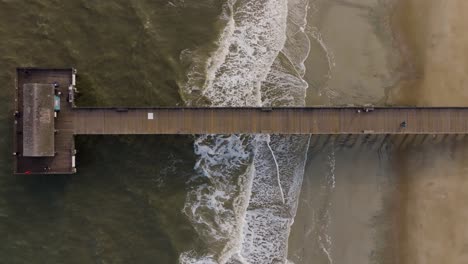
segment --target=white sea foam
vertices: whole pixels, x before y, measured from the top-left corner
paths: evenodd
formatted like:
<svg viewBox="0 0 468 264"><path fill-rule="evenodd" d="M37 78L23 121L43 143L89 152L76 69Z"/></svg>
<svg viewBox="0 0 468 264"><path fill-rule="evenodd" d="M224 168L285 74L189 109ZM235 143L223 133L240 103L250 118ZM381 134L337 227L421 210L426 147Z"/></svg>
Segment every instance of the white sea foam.
<svg viewBox="0 0 468 264"><path fill-rule="evenodd" d="M242 219L247 205L250 193L250 184L253 174L252 165L254 144L249 136L230 135L226 136L205 135L198 138L195 143L195 153L200 156L195 168L204 175L205 182L196 186L189 192L184 210L200 235L218 255L222 252L229 252L238 243L234 239L242 229Z"/></svg>
<svg viewBox="0 0 468 264"><path fill-rule="evenodd" d="M287 0L259 0L255 1L239 0L235 4L231 2L227 3L231 9L231 18L222 36L220 48L214 55L207 72L207 79L203 89L203 93L215 106L261 106L261 84L269 73L271 65L284 45L286 38L285 34L287 13Z"/></svg>
<svg viewBox="0 0 468 264"><path fill-rule="evenodd" d="M211 255L209 256L198 257L193 251L189 251L189 252L183 252L179 258L179 262L182 264L218 264L218 262L213 258L215 257Z"/></svg>
<svg viewBox="0 0 468 264"><path fill-rule="evenodd" d="M297 208L297 201L302 183L305 161L304 155L307 149L309 136L271 136L270 144L276 157L280 171L281 185L284 192L285 203L283 203L276 179L276 168L267 145L268 140L260 138L257 144L257 151L254 160L256 174L252 184L252 192L246 214L246 221L243 232L243 242L240 254L250 263L286 263L289 233Z"/></svg>
<svg viewBox="0 0 468 264"><path fill-rule="evenodd" d="M180 263L286 263L288 237L295 214L303 176L309 136L237 135L205 135L195 141L195 152L199 157L195 168L204 176L192 180L184 210L200 236L208 244L209 252L186 252L180 256ZM308 5L306 0L239 0L227 2L223 16L226 26L220 37L218 48L206 62L204 83L199 84L201 69L193 66L185 90L198 89L215 106L219 106L304 105L307 85L302 79L305 72L304 62L309 52L309 41L304 32Z"/></svg>

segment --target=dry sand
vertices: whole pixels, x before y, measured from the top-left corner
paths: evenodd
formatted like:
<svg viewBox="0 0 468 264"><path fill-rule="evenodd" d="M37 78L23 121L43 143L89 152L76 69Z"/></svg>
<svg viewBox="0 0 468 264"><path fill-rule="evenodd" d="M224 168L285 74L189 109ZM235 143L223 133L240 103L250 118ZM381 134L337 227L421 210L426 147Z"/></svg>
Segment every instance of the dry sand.
<svg viewBox="0 0 468 264"><path fill-rule="evenodd" d="M439 145L427 146L417 150L396 153L394 166L398 173L400 197L398 201L400 217L397 228L400 259L399 263L468 263L468 144L464 141L449 141ZM408 72L407 80L399 87L393 90L389 99L392 104L403 104L433 106L468 106L468 0L401 0L396 10L394 18L395 31L406 59Z"/></svg>
<svg viewBox="0 0 468 264"><path fill-rule="evenodd" d="M394 17L394 24L395 32L406 61L407 71L406 82L397 89L393 89L389 102L395 104L421 105L428 106L468 106L468 1L464 0L401 0L398 5Z"/></svg>
<svg viewBox="0 0 468 264"><path fill-rule="evenodd" d="M468 152L468 143L450 140L440 145L425 146L411 151L406 151L398 154L394 166L397 171L401 181L398 185L399 195L397 200L398 210L395 214L400 216L395 229L399 240L393 242L399 244L399 263L422 263L426 264L455 263L468 263L468 170L467 162ZM456 143L458 146L450 145Z"/></svg>

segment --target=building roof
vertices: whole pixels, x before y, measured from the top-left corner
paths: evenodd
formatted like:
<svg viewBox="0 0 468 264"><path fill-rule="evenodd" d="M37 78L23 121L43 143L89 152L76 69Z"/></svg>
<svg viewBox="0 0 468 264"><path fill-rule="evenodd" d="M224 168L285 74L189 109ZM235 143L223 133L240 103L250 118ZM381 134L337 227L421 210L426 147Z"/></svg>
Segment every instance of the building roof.
<svg viewBox="0 0 468 264"><path fill-rule="evenodd" d="M55 155L54 130L55 132L54 117L54 88L52 84L43 84L32 83L23 85L23 151L22 155L26 157L51 157Z"/></svg>

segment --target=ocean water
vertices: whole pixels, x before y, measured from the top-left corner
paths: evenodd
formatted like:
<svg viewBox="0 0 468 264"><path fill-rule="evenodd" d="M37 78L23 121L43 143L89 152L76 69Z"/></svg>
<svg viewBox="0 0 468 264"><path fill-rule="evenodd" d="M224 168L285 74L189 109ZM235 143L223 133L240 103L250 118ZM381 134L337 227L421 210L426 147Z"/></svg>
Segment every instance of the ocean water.
<svg viewBox="0 0 468 264"><path fill-rule="evenodd" d="M0 263L178 263L180 254L201 244L192 224L182 211L187 195L187 183L194 173L193 168L197 158L194 153L192 137L165 136L143 137L78 137L78 174L71 176L45 177L13 177L11 165L11 117L15 67L22 66L53 67L75 67L79 70L78 88L81 92L79 105L93 105L166 106L183 105L179 83L184 81L187 65L179 58L184 49L212 50L222 28L219 18L223 5L216 1L59 1L40 0L36 1L0 1L0 48L1 52L0 79L3 84L0 90L0 244Z"/></svg>

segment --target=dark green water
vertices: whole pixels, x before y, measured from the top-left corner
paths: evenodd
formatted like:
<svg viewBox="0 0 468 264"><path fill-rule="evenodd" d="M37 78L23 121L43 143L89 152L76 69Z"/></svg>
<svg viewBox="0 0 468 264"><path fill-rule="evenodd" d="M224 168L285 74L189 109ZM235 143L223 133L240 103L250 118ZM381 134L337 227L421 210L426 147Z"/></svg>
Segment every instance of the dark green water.
<svg viewBox="0 0 468 264"><path fill-rule="evenodd" d="M195 161L192 137L165 136L143 137L81 137L77 139L79 173L72 176L42 177L15 177L11 175L11 112L15 67L22 66L49 67L74 67L79 70L78 89L83 93L79 100L80 105L171 106L183 104L179 94L179 87L188 66L180 64L179 55L183 49L209 48L218 34L217 23L222 5L216 1L174 1L172 5L165 1L134 0L130 1L94 1L80 0L68 1L26 0L22 1L0 1L0 136L0 263L176 263L181 252L195 247L198 242L191 226L181 212L186 197L186 181L192 174Z"/></svg>

